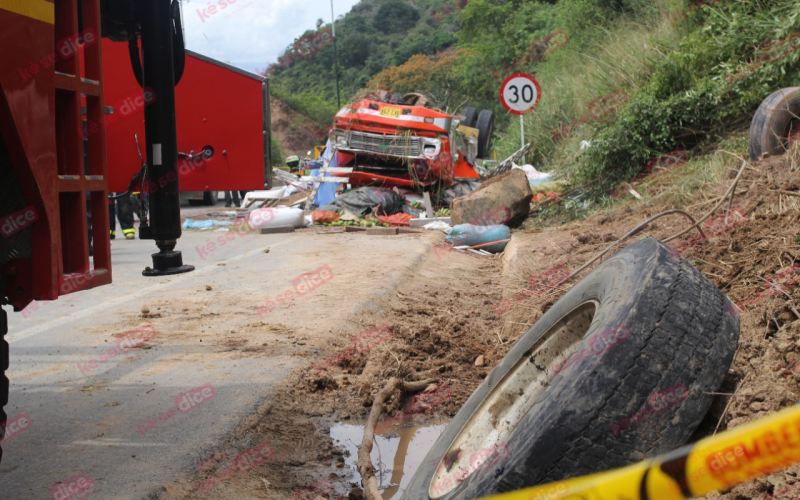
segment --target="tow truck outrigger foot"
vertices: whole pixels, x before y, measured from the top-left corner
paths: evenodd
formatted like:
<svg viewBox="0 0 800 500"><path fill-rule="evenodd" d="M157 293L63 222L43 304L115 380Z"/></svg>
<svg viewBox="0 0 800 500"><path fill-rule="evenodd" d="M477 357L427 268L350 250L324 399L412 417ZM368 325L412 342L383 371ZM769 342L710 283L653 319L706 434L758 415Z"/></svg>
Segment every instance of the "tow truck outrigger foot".
<svg viewBox="0 0 800 500"><path fill-rule="evenodd" d="M156 243L160 250L158 253L151 254L153 261L153 268L148 266L142 271L142 275L147 277L162 276L177 274L193 271L196 268L192 265L184 265L182 261L182 252L174 250L176 243L175 239L170 241L157 241Z"/></svg>

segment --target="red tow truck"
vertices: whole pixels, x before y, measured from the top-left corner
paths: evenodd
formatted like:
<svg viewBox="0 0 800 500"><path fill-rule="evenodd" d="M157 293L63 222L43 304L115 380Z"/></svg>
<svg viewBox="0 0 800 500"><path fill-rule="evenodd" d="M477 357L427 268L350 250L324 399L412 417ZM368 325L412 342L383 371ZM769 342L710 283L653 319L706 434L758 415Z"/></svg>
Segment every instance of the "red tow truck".
<svg viewBox="0 0 800 500"><path fill-rule="evenodd" d="M0 443L5 433L5 410L9 397L9 382L5 374L9 366L8 324L5 305L19 312L34 300L55 300L61 295L108 284L112 281L108 212L108 177L106 125L105 92L101 36L117 42L127 42L130 67L138 85L128 102L145 104L147 90L158 97L144 107L144 148L147 159L138 179L165 179L149 197L151 216L150 225L140 225L140 239L153 239L158 249L143 276L163 276L192 271L195 267L183 264L182 253L175 248L181 235L178 176L178 153L175 110L175 88L185 70L185 53L179 0L0 0L0 134L0 229L0 278ZM90 232L94 241L93 259L89 259Z"/></svg>

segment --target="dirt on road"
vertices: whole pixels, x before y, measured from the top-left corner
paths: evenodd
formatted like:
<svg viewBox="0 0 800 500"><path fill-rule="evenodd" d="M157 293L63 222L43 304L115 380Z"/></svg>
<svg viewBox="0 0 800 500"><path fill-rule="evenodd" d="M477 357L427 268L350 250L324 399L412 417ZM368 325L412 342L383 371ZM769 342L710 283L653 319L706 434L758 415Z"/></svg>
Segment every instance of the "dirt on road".
<svg viewBox="0 0 800 500"><path fill-rule="evenodd" d="M432 411L412 416L412 423L452 416L520 336L570 287L616 251L611 251L572 280L543 295L527 293L532 277L561 265L573 271L650 216L680 206L697 217L706 213L727 190L741 163L733 159L718 174L705 176L699 187L688 191L665 175L649 188L653 196L646 202L631 200L613 209L598 212L587 219L551 229L538 227L533 219L518 231L503 256L483 257L435 248L442 235L424 235L431 248L413 269L405 274L396 289L374 299L374 308L351 316L352 327L316 338L305 368L297 370L258 413L240 426L238 437L247 437L255 445L268 442L275 454L250 472L227 479L201 495L197 487L205 478L217 476L231 463L223 457L212 458L196 476L166 487L164 499L300 498L298 491L328 478L337 489L330 498L360 498L359 479L345 464L343 453L327 437L331 425L337 422L364 422L375 395L391 376L412 380L435 378L449 387L451 395ZM800 211L798 154L748 165L739 181L728 218L705 223L706 241L695 231L669 243L741 307L741 344L725 382L693 440L739 425L800 401L798 369L790 365L800 357L800 290L786 279L800 263ZM795 483L800 468L794 467L710 498L754 498ZM658 219L620 244L619 249L644 236L665 240L691 225L678 214ZM348 352L352 337L385 323L392 337L362 354ZM390 400L386 413L393 415L410 401L408 395ZM346 295L332 294L325 299L346 302ZM727 202L714 215L725 214ZM780 290L771 285L781 280L784 285ZM675 172L686 176L688 165ZM349 285L358 288L358 277Z"/></svg>

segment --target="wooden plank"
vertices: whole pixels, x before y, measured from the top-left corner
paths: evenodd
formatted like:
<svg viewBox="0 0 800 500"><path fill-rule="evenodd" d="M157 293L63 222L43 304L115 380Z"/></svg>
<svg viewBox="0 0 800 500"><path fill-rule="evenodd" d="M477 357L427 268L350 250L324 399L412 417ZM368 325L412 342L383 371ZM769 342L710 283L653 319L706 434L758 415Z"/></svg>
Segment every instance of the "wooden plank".
<svg viewBox="0 0 800 500"><path fill-rule="evenodd" d="M397 235L399 231L397 227L368 227L366 234L369 235Z"/></svg>
<svg viewBox="0 0 800 500"><path fill-rule="evenodd" d="M311 212L311 208L322 185L321 181L320 183L314 183L311 191L305 204L304 212L304 216L308 216ZM337 147L334 145L331 152L324 161L322 169L328 168L332 159L334 158L337 153Z"/></svg>
<svg viewBox="0 0 800 500"><path fill-rule="evenodd" d="M353 172L353 168L345 167L328 167L326 168L324 167L320 169L320 172L325 173L351 173Z"/></svg>
<svg viewBox="0 0 800 500"><path fill-rule="evenodd" d="M431 202L430 193L426 191L426 192L423 193L423 202L426 209L426 214L429 219L434 217L433 207Z"/></svg>
<svg viewBox="0 0 800 500"><path fill-rule="evenodd" d="M300 179L293 174L284 171L280 169L273 169L273 174L279 179L285 182L296 182Z"/></svg>
<svg viewBox="0 0 800 500"><path fill-rule="evenodd" d="M349 183L349 178L341 177L302 177L302 181L313 182L323 182L344 183Z"/></svg>

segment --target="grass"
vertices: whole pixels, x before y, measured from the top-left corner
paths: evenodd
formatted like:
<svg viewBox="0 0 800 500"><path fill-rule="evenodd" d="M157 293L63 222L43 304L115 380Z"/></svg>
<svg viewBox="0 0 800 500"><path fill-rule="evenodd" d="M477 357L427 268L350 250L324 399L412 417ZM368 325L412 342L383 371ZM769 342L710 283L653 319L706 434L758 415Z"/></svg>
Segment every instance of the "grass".
<svg viewBox="0 0 800 500"><path fill-rule="evenodd" d="M557 143L550 132L581 118L581 114L588 114L587 106L593 101L620 89L625 89L626 93L643 85L649 80L654 62L676 48L680 40L680 35L667 19L666 14L672 2L665 0L655 0L653 7L658 13L657 21L621 19L611 28L601 28L595 41L582 45L573 41L550 54L535 75L542 88L542 99L536 110L524 118L527 142L533 143L532 163L545 172L554 170L562 177L569 178L574 176L578 168L577 157L581 154L580 143L594 137L596 125L614 121L615 113L577 128ZM509 156L520 145L519 126L514 122L496 145L501 158Z"/></svg>
<svg viewBox="0 0 800 500"><path fill-rule="evenodd" d="M614 205L607 192L642 172L649 161L680 148L689 152L692 159L660 180L647 179L633 188L648 202L677 206L693 203L695 193L727 174L732 157L725 150L747 158L747 128L757 105L771 92L800 82L800 51L756 67L739 79L726 78L760 55L770 43L800 31L800 4L786 0L732 0L705 6L694 14L686 10L685 1L655 0L649 10L619 17L619 22L587 33L570 33L571 42L549 56L535 73L544 95L538 108L525 118L526 142L532 142L531 164L583 189L582 195L545 208L531 225L541 226L578 220ZM590 102L622 88L630 101L601 119L579 123ZM518 125L512 124L496 144L502 158L517 149L520 141ZM556 142L551 131L563 126L567 136ZM625 195L621 203L641 203L629 195ZM679 19L673 25L669 13Z"/></svg>
<svg viewBox="0 0 800 500"><path fill-rule="evenodd" d="M542 86L543 98L539 108L525 118L526 140L533 144L532 164L545 171L554 171L558 177L589 188L584 199L568 201L544 214L546 218L571 220L608 205L607 190L636 175L652 159L680 148L692 153L695 159L687 165L714 166L721 160L701 160L702 155L732 148L746 154L746 139L741 137L729 145L726 141L746 128L755 109L762 99L779 88L797 84L800 79L800 51L759 66L736 81L726 78L742 65L754 59L771 43L800 30L800 4L786 0L767 2L760 0L731 1L708 5L673 24L667 14L686 11L683 2L657 0L645 9L631 15L620 15L616 24L592 30L591 42L580 41L581 33L571 33L571 43L552 54L536 74ZM622 88L628 97L628 103L604 117L582 124L578 122L589 102ZM497 144L501 158L517 149L519 129L513 124ZM568 135L557 142L550 133L563 125ZM687 196L679 190L660 195L674 197L675 204ZM695 174L702 176L707 173L700 168ZM688 189L694 181L685 180Z"/></svg>
<svg viewBox="0 0 800 500"><path fill-rule="evenodd" d="M608 195L592 201L586 195L576 200L568 199L547 207L538 215L526 221L525 227L545 228L585 219L597 212L608 212L627 206L637 210L643 206L684 207L691 206L697 194L728 179L731 174L731 160L736 159L734 155L747 156L747 131L738 131L723 139L714 149L708 148L689 155L689 160L657 177L650 176L643 178L641 182L632 186L643 198L639 201L625 190L616 202Z"/></svg>

